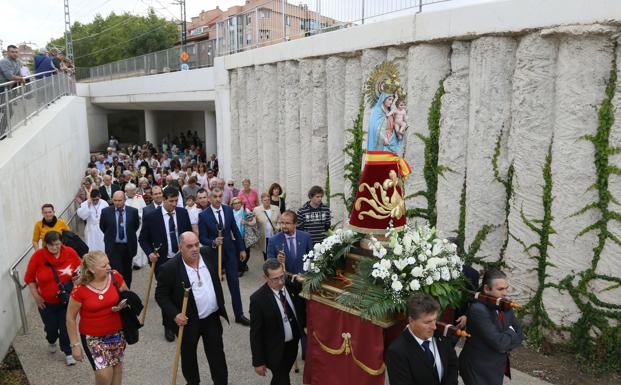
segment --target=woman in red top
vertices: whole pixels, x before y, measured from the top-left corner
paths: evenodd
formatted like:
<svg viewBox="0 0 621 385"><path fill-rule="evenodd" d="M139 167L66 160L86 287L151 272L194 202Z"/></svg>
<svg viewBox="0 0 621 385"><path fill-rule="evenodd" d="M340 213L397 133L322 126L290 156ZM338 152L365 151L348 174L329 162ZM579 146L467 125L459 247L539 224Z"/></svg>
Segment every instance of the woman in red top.
<svg viewBox="0 0 621 385"><path fill-rule="evenodd" d="M30 258L24 279L38 307L43 322L48 344L48 351L53 354L56 350L56 342L59 338L61 350L65 353L67 365L72 365L76 363L71 354L65 320L67 309L67 303L63 303L58 296L59 286L53 273L52 268L57 272L59 282L63 284L71 280L74 274L80 265L80 260L77 254L72 248L62 245L60 232L50 230L44 236L45 247L37 250Z"/></svg>
<svg viewBox="0 0 621 385"><path fill-rule="evenodd" d="M252 189L250 180L246 178L242 180L243 189L239 192L237 196L242 202L242 203L247 210L251 211L257 206L258 200L258 195L256 190Z"/></svg>
<svg viewBox="0 0 621 385"><path fill-rule="evenodd" d="M119 311L124 307L119 301L119 292L128 290L121 274L111 269L108 258L103 251L94 251L84 255L81 267L81 275L72 293L67 310L67 328L71 344L72 353L76 360L83 361L82 348L95 372L96 385L120 385L122 381L122 360L126 344L122 329L122 324ZM77 334L76 319L79 312L80 318L79 329L80 341ZM117 282L118 291L111 276Z"/></svg>

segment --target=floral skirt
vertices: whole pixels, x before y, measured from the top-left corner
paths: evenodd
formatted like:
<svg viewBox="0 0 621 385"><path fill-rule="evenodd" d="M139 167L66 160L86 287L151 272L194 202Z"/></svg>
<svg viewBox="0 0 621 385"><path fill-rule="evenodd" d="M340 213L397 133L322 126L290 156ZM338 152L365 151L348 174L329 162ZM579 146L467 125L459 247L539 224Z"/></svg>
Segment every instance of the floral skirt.
<svg viewBox="0 0 621 385"><path fill-rule="evenodd" d="M121 330L120 332L105 336L95 336L83 335L82 338L83 344L88 350L87 354L92 366L94 370L98 370L110 367L113 367L121 363L126 345L126 340Z"/></svg>

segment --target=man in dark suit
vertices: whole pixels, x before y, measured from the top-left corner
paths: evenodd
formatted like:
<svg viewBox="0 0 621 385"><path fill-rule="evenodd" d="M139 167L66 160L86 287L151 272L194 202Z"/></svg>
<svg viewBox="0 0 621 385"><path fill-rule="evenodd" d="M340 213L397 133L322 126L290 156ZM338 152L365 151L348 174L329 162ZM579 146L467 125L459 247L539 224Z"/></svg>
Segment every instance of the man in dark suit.
<svg viewBox="0 0 621 385"><path fill-rule="evenodd" d="M213 170L214 174L214 175L218 175L219 168L218 161L215 154L212 154L209 161L207 163L207 168Z"/></svg>
<svg viewBox="0 0 621 385"><path fill-rule="evenodd" d="M246 326L250 326L250 321L244 316L239 285L238 266L238 258L242 261L246 259L245 246L239 230L236 224L232 209L228 206L222 204L223 191L218 188L214 188L210 193L210 206L199 214L199 220L198 224L200 241L202 245L209 247L217 250L218 246L222 245L222 266L225 270L227 283L231 297L233 309L235 314L235 322Z"/></svg>
<svg viewBox="0 0 621 385"><path fill-rule="evenodd" d="M482 302L475 300L470 306L468 313L467 328L473 337L468 338L460 355L459 370L465 385L502 385L504 375L510 376L509 352L521 344L523 337L522 329L512 309L504 309L492 304ZM482 280L484 294L500 298L506 297L508 286L506 275L501 270L493 269L485 273Z"/></svg>
<svg viewBox="0 0 621 385"><path fill-rule="evenodd" d="M297 214L291 210L286 210L281 216L281 229L282 231L271 237L268 243L267 254L267 258L279 258L280 262L284 263L287 272L295 274L299 274L303 272L303 256L313 249L313 244L309 233L296 229L297 221Z"/></svg>
<svg viewBox="0 0 621 385"><path fill-rule="evenodd" d="M151 212L160 209L162 205L163 201L163 192L161 186L156 185L152 187L151 192L152 202L146 206L143 210L143 217L145 217Z"/></svg>
<svg viewBox="0 0 621 385"><path fill-rule="evenodd" d="M385 360L391 385L458 385L458 360L454 349L449 338L435 337L437 311L440 307L437 301L430 295L418 292L412 295L408 300L408 325L401 335L394 340L388 349Z"/></svg>
<svg viewBox="0 0 621 385"><path fill-rule="evenodd" d="M128 287L131 287L132 275L132 261L137 251L137 240L136 233L140 225L140 220L138 210L132 207L125 205L125 194L121 191L116 191L112 196L113 205L102 210L99 226L104 235L105 251L110 261L111 267L121 273Z"/></svg>
<svg viewBox="0 0 621 385"><path fill-rule="evenodd" d="M281 263L271 257L263 265L263 272L266 283L250 296L250 340L253 367L258 375L265 376L268 368L272 373L271 385L290 385L289 373L297 356L298 344L304 328L304 307L300 299L301 284L294 278L288 277L283 268Z"/></svg>
<svg viewBox="0 0 621 385"><path fill-rule="evenodd" d="M177 207L177 200L179 195L179 191L172 187L165 191L161 208L152 210L143 216L143 223L139 237L139 242L141 247L148 256L151 263L156 263L156 273L158 272L162 264L177 254L179 250L179 236L183 233L192 230L188 213L184 208ZM170 342L174 341L174 334L171 329L167 327L165 322L163 322L166 340Z"/></svg>
<svg viewBox="0 0 621 385"><path fill-rule="evenodd" d="M182 372L188 385L199 385L200 379L197 357L197 347L199 339L202 338L205 352L208 361L211 377L215 385L228 385L228 373L225 355L223 348L221 316L228 322L222 290L217 271L217 260L214 249L207 247L201 247L197 236L191 232L186 232L180 235L180 252L163 264L158 272L155 299L162 309L167 325L176 332L179 326L184 326L184 333L181 345L181 362ZM184 288L190 289L186 315L181 314L184 292Z"/></svg>
<svg viewBox="0 0 621 385"><path fill-rule="evenodd" d="M112 203L112 197L115 192L121 190L118 184L112 182L112 176L108 175L104 175L103 180L103 184L99 188L101 195L101 199L105 200L111 207Z"/></svg>

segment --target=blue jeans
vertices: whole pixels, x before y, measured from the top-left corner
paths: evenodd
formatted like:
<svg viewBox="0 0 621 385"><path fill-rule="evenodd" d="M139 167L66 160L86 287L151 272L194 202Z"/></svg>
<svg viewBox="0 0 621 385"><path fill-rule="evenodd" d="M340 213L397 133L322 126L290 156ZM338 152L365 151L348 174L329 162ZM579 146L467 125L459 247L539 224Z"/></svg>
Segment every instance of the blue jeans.
<svg viewBox="0 0 621 385"><path fill-rule="evenodd" d="M43 322L47 340L50 344L54 344L59 338L60 342L60 350L67 355L71 355L71 350L70 343L66 327L66 317L67 305L61 303L57 304L53 304L45 303L46 307L43 309L39 309L40 314Z"/></svg>

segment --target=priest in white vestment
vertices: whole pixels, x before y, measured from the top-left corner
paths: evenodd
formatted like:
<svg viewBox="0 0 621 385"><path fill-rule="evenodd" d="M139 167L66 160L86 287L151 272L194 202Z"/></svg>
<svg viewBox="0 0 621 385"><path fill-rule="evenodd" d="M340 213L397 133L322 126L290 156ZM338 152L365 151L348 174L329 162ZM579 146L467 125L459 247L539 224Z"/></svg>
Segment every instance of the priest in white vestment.
<svg viewBox="0 0 621 385"><path fill-rule="evenodd" d="M86 221L85 233L85 241L89 248L89 252L97 250L105 251L104 236L99 226L101 211L109 206L107 202L99 198L102 196L99 189L91 187L87 193L87 200L81 203L81 204L77 211L77 215L82 219Z"/></svg>

